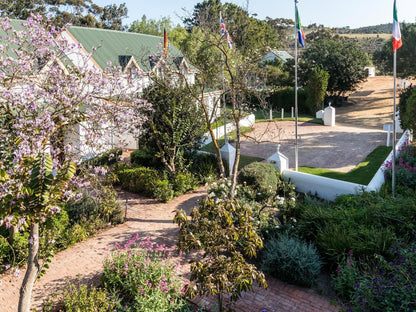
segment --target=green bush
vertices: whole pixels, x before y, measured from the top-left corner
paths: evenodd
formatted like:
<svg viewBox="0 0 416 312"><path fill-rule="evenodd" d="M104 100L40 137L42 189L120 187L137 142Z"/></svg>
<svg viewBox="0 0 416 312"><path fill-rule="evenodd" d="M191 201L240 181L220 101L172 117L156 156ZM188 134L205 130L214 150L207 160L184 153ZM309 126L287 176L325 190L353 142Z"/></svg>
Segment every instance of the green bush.
<svg viewBox="0 0 416 312"><path fill-rule="evenodd" d="M380 255L387 258L391 257L390 249L396 240L409 242L415 232L416 212L416 198L399 196L395 198L389 197L382 197L378 194L372 193L365 193L361 195L345 195L338 197L334 203L322 202L308 203L300 205L294 210L294 217L298 220L296 228L297 234L304 239L314 241L321 254L333 267L348 250L354 250L355 257L361 261L370 261Z"/></svg>
<svg viewBox="0 0 416 312"><path fill-rule="evenodd" d="M156 184L159 179L159 173L154 169L143 167L127 167L124 169L117 170L117 175L122 188L128 191L149 196L154 196L154 189Z"/></svg>
<svg viewBox="0 0 416 312"><path fill-rule="evenodd" d="M163 202L167 202L171 200L173 198L174 194L174 190L172 188L172 184L168 181L170 180L157 180L153 191L153 196Z"/></svg>
<svg viewBox="0 0 416 312"><path fill-rule="evenodd" d="M382 258L379 259L379 267L376 273L372 274L366 274L362 280L355 287L355 293L351 302L352 306L352 311L368 311L372 312L381 311L401 312L416 311L416 274L415 270L416 264L416 243L406 247L400 243L396 243L392 252L396 255L390 262Z"/></svg>
<svg viewBox="0 0 416 312"><path fill-rule="evenodd" d="M273 110L279 110L283 108L286 112L291 112L291 107L295 107L295 96L294 92L295 92L293 87L285 87L287 88L276 89L267 99L268 103ZM304 89L298 89L298 109L299 113L307 113L308 111L306 104L307 95Z"/></svg>
<svg viewBox="0 0 416 312"><path fill-rule="evenodd" d="M196 188L197 182L196 180L190 172L185 172L181 173L178 173L174 176L173 187L176 196L177 195L183 194L190 190L192 190Z"/></svg>
<svg viewBox="0 0 416 312"><path fill-rule="evenodd" d="M213 178L215 181L219 175L218 162L215 154L207 153L186 153L184 158L188 159L191 163L189 170L193 175L197 177L199 181L203 183L208 181Z"/></svg>
<svg viewBox="0 0 416 312"><path fill-rule="evenodd" d="M400 95L399 107L400 115L401 126L404 130L408 129L415 130L416 128L416 93L415 88L409 87L403 91Z"/></svg>
<svg viewBox="0 0 416 312"><path fill-rule="evenodd" d="M354 258L352 249L350 250L346 256L344 256L336 270L335 274L332 275L333 283L333 287L338 296L346 300L350 301L354 294L356 290L356 285L361 281L362 277L357 261Z"/></svg>
<svg viewBox="0 0 416 312"><path fill-rule="evenodd" d="M160 168L163 166L162 165L159 158L155 157L154 153L152 153L150 149L146 147L143 147L139 149L134 151L130 154L130 162L135 165L139 166L156 168Z"/></svg>
<svg viewBox="0 0 416 312"><path fill-rule="evenodd" d="M278 175L274 167L270 164L261 163L257 162L253 162L242 169L238 175L237 179L239 184L245 184L253 189L256 193L256 200L263 201L275 196L277 189L278 179Z"/></svg>
<svg viewBox="0 0 416 312"><path fill-rule="evenodd" d="M62 286L61 292L52 294L51 297L45 300L42 305L42 312L52 312L56 311L75 312L83 311L100 312L115 312L117 306L115 301L111 299L106 290L92 286L83 285L79 280L75 282L67 282L63 288Z"/></svg>
<svg viewBox="0 0 416 312"><path fill-rule="evenodd" d="M317 252L316 248L312 245L291 237L282 234L279 238L273 238L265 243L263 253L262 270L263 270L284 281L298 285L311 287L315 283L320 271L322 263Z"/></svg>

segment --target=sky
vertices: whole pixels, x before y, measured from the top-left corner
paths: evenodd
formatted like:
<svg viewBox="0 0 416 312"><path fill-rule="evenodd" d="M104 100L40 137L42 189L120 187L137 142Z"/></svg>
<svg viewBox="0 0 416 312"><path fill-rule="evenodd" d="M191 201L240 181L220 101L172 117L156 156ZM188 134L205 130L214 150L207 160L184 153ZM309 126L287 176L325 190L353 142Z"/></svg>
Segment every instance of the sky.
<svg viewBox="0 0 416 312"><path fill-rule="evenodd" d="M299 0L298 8L302 24L306 26L314 23L328 27L340 27L349 26L352 28L382 24L387 23L391 23L393 18L393 0ZM124 20L124 24L130 25L133 21L140 19L144 15L152 19L159 19L162 17L170 17L175 24L180 22L180 17L184 17L189 16L196 4L204 1L201 0L93 0L93 2L101 6L109 4L117 4L126 3L129 18ZM250 14L257 14L257 18L264 19L268 16L272 18L289 18L294 19L294 0L222 0L222 3L229 2L236 4L242 7L247 8ZM399 22L416 22L416 0L396 0Z"/></svg>

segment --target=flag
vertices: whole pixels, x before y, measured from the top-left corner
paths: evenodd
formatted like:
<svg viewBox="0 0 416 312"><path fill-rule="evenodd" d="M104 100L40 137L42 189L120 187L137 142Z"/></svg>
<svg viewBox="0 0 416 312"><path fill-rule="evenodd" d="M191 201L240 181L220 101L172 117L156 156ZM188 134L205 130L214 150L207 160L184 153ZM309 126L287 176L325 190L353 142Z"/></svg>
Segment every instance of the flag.
<svg viewBox="0 0 416 312"><path fill-rule="evenodd" d="M303 41L307 38L306 37L304 33L302 28L300 19L297 7L296 5L296 27L298 35L298 38L299 42L304 49L305 46L305 42Z"/></svg>
<svg viewBox="0 0 416 312"><path fill-rule="evenodd" d="M220 18L221 30L221 35L226 37L227 43L229 48L232 49L233 43L232 39L227 30L224 22L222 18Z"/></svg>
<svg viewBox="0 0 416 312"><path fill-rule="evenodd" d="M396 4L396 0L394 0L393 15L393 52L396 52L402 45L401 35L400 26L399 21L398 23Z"/></svg>
<svg viewBox="0 0 416 312"><path fill-rule="evenodd" d="M164 25L164 54L166 59L168 56L168 43L166 30Z"/></svg>

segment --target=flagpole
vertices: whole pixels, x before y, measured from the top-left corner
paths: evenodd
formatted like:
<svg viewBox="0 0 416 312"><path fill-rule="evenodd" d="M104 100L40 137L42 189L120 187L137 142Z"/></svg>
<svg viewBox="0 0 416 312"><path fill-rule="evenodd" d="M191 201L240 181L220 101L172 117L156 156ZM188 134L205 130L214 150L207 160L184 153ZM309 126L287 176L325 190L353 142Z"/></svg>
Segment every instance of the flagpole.
<svg viewBox="0 0 416 312"><path fill-rule="evenodd" d="M223 105L224 123L224 136L225 144L229 143L228 142L228 139L226 129L226 110L225 91L225 82L224 71L223 54L221 50L221 55L222 73L222 79L223 97ZM222 18L221 11L220 12L220 30L221 28L221 22Z"/></svg>
<svg viewBox="0 0 416 312"><path fill-rule="evenodd" d="M397 50L395 49L393 57L393 62L394 80L394 84L393 105L393 150L392 169L392 196L395 197L395 169L396 149L396 60Z"/></svg>
<svg viewBox="0 0 416 312"><path fill-rule="evenodd" d="M297 42L298 38L297 37L298 35L297 26L296 26L298 22L297 19L297 4L298 0L295 0L295 53L295 171L298 171L298 93L297 95L298 89L298 71Z"/></svg>

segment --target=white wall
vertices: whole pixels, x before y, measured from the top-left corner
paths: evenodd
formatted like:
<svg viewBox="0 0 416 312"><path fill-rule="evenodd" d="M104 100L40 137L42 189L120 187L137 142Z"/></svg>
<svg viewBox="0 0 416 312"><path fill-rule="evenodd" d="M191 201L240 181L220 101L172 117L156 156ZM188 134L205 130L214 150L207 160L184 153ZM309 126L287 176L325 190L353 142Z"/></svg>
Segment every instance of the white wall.
<svg viewBox="0 0 416 312"><path fill-rule="evenodd" d="M241 119L239 123L240 127L249 127L253 126L255 122L255 118L254 114L251 114L246 117L242 119ZM221 126L213 130L214 134L214 136L216 139L220 138L224 136L224 126ZM206 145L212 142L212 140L211 136L209 132L206 132L203 137L203 141L202 145ZM236 129L235 124L231 122L226 125L226 132L228 133Z"/></svg>
<svg viewBox="0 0 416 312"><path fill-rule="evenodd" d="M339 195L344 194L356 194L363 191L378 191L384 182L384 166L382 165L373 178L367 186L318 176L289 170L285 170L282 175L285 181L289 181L295 185L298 192L315 194L321 198L332 201ZM411 133L408 129L396 145L396 150L398 150L405 144L408 139L412 140ZM385 161L392 161L392 151Z"/></svg>

